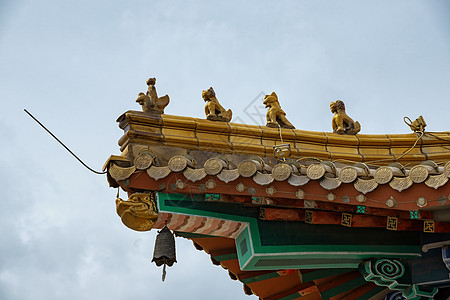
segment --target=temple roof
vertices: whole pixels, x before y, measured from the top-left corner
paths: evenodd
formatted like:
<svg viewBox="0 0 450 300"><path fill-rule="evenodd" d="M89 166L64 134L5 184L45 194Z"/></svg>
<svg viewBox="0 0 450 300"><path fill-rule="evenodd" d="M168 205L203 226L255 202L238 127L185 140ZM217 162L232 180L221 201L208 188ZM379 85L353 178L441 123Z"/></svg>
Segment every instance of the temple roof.
<svg viewBox="0 0 450 300"><path fill-rule="evenodd" d="M232 154L254 155L264 157L274 157L274 145L289 144L292 158L312 157L323 160L328 160L336 162L353 163L363 162L370 165L386 165L390 162L416 164L429 159L439 163L450 161L450 132L425 132L423 137L418 140L418 134L413 133L405 134L388 134L370 135L366 134L348 135L342 135L334 133L307 131L295 129L275 128L226 122L217 122L196 118L179 116L150 114L134 111L129 111L118 117L119 126L126 132L119 142L122 152L130 142L145 145L161 145L192 150L196 150ZM416 142L417 144L408 154L404 155Z"/></svg>
<svg viewBox="0 0 450 300"><path fill-rule="evenodd" d="M261 197L282 197L291 199L336 200L355 205L365 203L374 207L393 208L407 210L438 206L446 202L450 193L450 186L446 185L450 176L449 132L437 133L426 133L419 141L418 134L376 135L341 135L334 133L314 132L221 122L166 115L155 115L129 111L117 119L125 133L118 143L124 152L121 157L113 156L109 172L114 181L124 180L136 172L143 173L156 181L167 179L182 173L189 188L195 193L219 192L233 181L235 190L226 193L237 195L249 195ZM274 150L282 144L289 152L288 158L275 158Z"/></svg>
<svg viewBox="0 0 450 300"><path fill-rule="evenodd" d="M264 299L381 299L392 290L399 290L411 300L421 294L430 299L448 280L448 265L440 251L443 241L450 238L450 210L447 205L450 195L450 132L424 132L424 125L416 133L368 135L304 131L296 129L286 120L281 124L286 128L230 123L216 116L211 120L144 112L128 111L117 119L124 134L119 141L121 156L110 156L104 167L111 187L120 187L129 193L129 200L116 199L117 212L125 225L135 230L143 231L166 226L178 235L192 240L197 249L206 251L214 264L220 265L229 271L230 277L241 281L247 294L255 294ZM397 282L377 274L374 264L396 264L403 270Z"/></svg>

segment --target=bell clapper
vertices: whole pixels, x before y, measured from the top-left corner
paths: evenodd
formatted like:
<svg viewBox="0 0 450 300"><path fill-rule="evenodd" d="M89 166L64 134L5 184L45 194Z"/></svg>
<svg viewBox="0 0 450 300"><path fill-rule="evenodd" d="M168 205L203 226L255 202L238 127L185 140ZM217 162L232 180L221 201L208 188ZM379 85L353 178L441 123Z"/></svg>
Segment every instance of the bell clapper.
<svg viewBox="0 0 450 300"><path fill-rule="evenodd" d="M162 281L164 282L165 281L166 273L166 263L164 263L162 277Z"/></svg>

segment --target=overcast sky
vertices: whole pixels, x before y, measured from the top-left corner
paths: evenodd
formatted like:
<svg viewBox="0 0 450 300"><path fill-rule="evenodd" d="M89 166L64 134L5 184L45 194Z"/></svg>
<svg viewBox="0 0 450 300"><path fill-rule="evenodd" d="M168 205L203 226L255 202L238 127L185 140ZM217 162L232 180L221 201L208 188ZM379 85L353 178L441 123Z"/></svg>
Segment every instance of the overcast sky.
<svg viewBox="0 0 450 300"><path fill-rule="evenodd" d="M204 118L201 91L213 86L223 107L232 109L235 121L262 125L261 93L276 92L289 120L299 129L331 132L330 100L343 99L350 117L359 121L365 134L408 133L409 129L403 122L404 115L414 119L423 114L430 131L449 131L450 69L450 2L445 0L353 1L213 1L38 1L2 0L0 4L0 96L3 114L0 120L0 181L4 196L0 204L0 300L101 299L255 299L244 295L241 283L229 279L227 271L212 265L207 254L196 250L188 240L177 238L178 263L168 270L166 282L161 283L161 269L151 263L155 231L139 233L126 228L115 213L115 190L109 188L105 177L89 173L23 112L25 107L43 122L89 165L99 170L110 154L120 154L117 142L122 133L114 120L125 111L141 109L135 100L139 91L146 91L146 78L156 77L158 94L169 94L171 101L165 113Z"/></svg>

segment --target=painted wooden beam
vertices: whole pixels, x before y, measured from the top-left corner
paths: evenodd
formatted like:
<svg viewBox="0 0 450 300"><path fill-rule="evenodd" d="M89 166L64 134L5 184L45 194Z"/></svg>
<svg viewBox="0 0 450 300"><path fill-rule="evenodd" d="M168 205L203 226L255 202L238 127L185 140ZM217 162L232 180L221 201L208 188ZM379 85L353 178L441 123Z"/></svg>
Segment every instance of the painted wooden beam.
<svg viewBox="0 0 450 300"><path fill-rule="evenodd" d="M280 277L281 275L276 271L248 271L237 274L237 278L242 282L246 284L248 284L261 281L266 280L273 278Z"/></svg>
<svg viewBox="0 0 450 300"><path fill-rule="evenodd" d="M303 293L303 296L309 294L318 292L318 290L315 284L313 283L304 283L295 286L280 293L275 294L267 297L262 298L262 300L278 300L282 299L285 300L292 299L296 299L302 296L302 291Z"/></svg>
<svg viewBox="0 0 450 300"><path fill-rule="evenodd" d="M319 282L319 289L323 300L336 296L356 288L361 286L367 283L364 278L358 271L355 271L350 273L343 275L335 277L331 280L325 282L321 284Z"/></svg>
<svg viewBox="0 0 450 300"><path fill-rule="evenodd" d="M300 270L300 278L302 282L309 282L315 280L324 278L349 272L353 271L356 269L342 268L340 269L330 269L310 270Z"/></svg>
<svg viewBox="0 0 450 300"><path fill-rule="evenodd" d="M300 199L295 200L284 198L270 198L275 204L287 208L296 208L315 209L340 212L358 213L358 206L353 204L349 204L335 203L327 201L323 201ZM384 216L394 216L399 218L410 219L410 212L406 211L386 208L378 208L367 206L363 203L360 204L365 207L365 215ZM432 219L434 214L430 211L418 211L418 219Z"/></svg>
<svg viewBox="0 0 450 300"><path fill-rule="evenodd" d="M384 298L389 291L390 290L385 287L379 286L377 286L375 287L366 293L354 299L357 300L372 300L384 299Z"/></svg>
<svg viewBox="0 0 450 300"><path fill-rule="evenodd" d="M365 228L374 227L400 231L425 231L425 221L420 220L402 219L394 217L395 227L389 226L388 217L377 216L361 214L347 214L349 221L345 222L343 220L343 213L330 211L296 209L286 208L277 208L267 207L265 208L261 208L260 218L267 221L303 221L310 224L322 224L341 225L349 227L361 227ZM431 232L440 233L450 233L450 223L440 222L433 222L434 226ZM429 225L427 228L431 228Z"/></svg>

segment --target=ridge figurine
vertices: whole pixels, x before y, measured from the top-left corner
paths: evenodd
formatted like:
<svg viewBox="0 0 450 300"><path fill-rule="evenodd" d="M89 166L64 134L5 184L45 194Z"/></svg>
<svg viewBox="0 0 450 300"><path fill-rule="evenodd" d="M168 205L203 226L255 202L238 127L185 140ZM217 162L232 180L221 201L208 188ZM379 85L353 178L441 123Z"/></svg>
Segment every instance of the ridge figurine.
<svg viewBox="0 0 450 300"><path fill-rule="evenodd" d="M232 118L232 113L231 109L225 110L220 104L216 97L215 90L211 87L208 89L202 91L202 97L206 103L205 108L205 113L208 120L216 121L229 122Z"/></svg>
<svg viewBox="0 0 450 300"><path fill-rule="evenodd" d="M284 128L295 129L295 127L286 119L286 113L282 109L278 100L278 98L275 92L273 92L269 95L265 95L263 103L268 110L266 116L267 122L266 126L274 128L280 127Z"/></svg>
<svg viewBox="0 0 450 300"><path fill-rule="evenodd" d="M158 98L155 85L156 81L156 78L149 78L146 83L147 83L148 87L147 93L140 92L136 100L142 107L143 111L147 113L164 114L164 108L168 105L170 100L168 95L163 96Z"/></svg>
<svg viewBox="0 0 450 300"><path fill-rule="evenodd" d="M332 127L334 133L350 135L354 135L358 133L361 129L360 123L357 121L353 121L353 119L348 116L345 111L345 106L344 102L340 100L335 101L330 103L330 111L335 114L332 119Z"/></svg>

